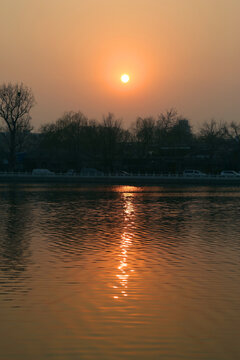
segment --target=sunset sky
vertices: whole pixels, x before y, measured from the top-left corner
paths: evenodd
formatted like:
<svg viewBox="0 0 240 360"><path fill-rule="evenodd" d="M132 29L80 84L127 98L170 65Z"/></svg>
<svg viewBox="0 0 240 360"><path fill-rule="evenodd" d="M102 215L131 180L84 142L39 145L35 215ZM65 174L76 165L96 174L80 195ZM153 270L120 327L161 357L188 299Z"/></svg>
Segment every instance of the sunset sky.
<svg viewBox="0 0 240 360"><path fill-rule="evenodd" d="M0 0L0 42L1 46L0 67L0 82L22 82L33 89L37 104L32 112L33 124L37 129L43 123L54 121L62 115L64 111L80 110L90 118L101 119L102 115L112 111L118 117L123 119L127 126L139 116L155 115L174 106L196 126L213 117L220 120L240 121L240 47L239 43L240 25L240 0ZM130 76L130 80L127 84L121 83L121 76L124 72Z"/></svg>

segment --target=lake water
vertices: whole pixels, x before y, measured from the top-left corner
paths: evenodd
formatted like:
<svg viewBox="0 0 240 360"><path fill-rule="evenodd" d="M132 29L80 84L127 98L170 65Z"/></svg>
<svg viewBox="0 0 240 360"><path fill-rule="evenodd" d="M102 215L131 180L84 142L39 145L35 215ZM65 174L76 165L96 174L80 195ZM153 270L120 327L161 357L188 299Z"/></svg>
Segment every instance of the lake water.
<svg viewBox="0 0 240 360"><path fill-rule="evenodd" d="M240 187L180 187L85 186L9 185L0 185L0 360L113 360L117 359L218 360L240 360Z"/></svg>

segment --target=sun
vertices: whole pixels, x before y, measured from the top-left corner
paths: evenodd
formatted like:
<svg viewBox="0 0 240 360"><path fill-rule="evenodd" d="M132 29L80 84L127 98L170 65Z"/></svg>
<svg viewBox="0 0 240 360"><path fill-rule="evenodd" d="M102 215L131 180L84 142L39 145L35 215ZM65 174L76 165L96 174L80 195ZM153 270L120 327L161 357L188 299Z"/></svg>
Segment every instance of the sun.
<svg viewBox="0 0 240 360"><path fill-rule="evenodd" d="M128 83L130 79L129 75L127 74L123 74L121 77L121 81L124 83Z"/></svg>

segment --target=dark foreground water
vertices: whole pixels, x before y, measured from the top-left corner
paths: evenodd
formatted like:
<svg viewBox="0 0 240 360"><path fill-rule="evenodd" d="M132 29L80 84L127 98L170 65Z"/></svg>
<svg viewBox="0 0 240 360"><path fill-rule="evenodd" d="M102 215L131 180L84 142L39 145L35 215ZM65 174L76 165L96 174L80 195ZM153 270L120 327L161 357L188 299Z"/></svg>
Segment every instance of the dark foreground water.
<svg viewBox="0 0 240 360"><path fill-rule="evenodd" d="M0 186L0 360L100 360L131 359L236 360L240 358L240 188L160 187L98 186L86 187L23 186Z"/></svg>

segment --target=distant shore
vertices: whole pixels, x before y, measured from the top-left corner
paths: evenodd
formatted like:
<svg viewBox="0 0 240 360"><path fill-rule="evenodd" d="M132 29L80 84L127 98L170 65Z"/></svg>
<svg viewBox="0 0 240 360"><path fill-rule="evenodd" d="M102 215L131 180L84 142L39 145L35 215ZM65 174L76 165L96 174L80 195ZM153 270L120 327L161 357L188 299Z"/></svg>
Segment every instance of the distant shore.
<svg viewBox="0 0 240 360"><path fill-rule="evenodd" d="M126 185L158 185L171 184L178 185L185 184L208 185L240 185L240 177L226 177L215 175L208 175L203 177L199 177L167 174L168 175L153 175L149 174L141 175L103 175L99 176L85 175L68 175L64 174L44 175L35 175L24 173L2 173L0 176L0 183L46 183L87 184Z"/></svg>

